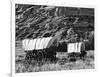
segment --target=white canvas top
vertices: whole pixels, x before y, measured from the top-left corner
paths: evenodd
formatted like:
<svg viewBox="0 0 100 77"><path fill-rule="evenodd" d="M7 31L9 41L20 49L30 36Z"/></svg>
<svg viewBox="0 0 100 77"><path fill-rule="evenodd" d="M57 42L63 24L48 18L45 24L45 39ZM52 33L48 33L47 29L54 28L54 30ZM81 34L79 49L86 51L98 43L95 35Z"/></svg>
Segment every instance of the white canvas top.
<svg viewBox="0 0 100 77"><path fill-rule="evenodd" d="M37 50L47 48L48 45L50 40L53 38L51 37L46 37L48 38L44 38L34 39L25 39L22 41L22 45L24 50L35 50L36 49Z"/></svg>
<svg viewBox="0 0 100 77"><path fill-rule="evenodd" d="M69 46L67 47L68 49L68 53L76 52L80 52L81 50L82 42L78 42L80 43L70 43L66 46Z"/></svg>

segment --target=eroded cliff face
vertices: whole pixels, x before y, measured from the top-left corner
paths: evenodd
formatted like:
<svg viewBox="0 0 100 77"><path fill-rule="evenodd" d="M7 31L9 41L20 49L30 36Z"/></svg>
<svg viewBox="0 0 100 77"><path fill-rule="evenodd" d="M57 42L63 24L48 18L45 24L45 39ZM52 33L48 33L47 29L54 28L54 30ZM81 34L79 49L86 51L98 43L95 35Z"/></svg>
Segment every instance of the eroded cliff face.
<svg viewBox="0 0 100 77"><path fill-rule="evenodd" d="M54 36L58 35L59 37L57 38L61 37L61 39L67 39L67 31L74 26L88 25L92 25L90 26L94 27L94 9L79 8L65 7L61 7L55 6L57 7L52 6L48 6L32 5L18 4L14 5L17 7L15 7L16 13L16 40L21 40L27 38L33 38L44 37L45 34L48 34L48 38L50 36ZM74 32L74 34L78 34L76 33ZM81 24L80 22L82 22L82 24ZM75 31L73 29L71 30ZM78 24L80 23L80 25Z"/></svg>

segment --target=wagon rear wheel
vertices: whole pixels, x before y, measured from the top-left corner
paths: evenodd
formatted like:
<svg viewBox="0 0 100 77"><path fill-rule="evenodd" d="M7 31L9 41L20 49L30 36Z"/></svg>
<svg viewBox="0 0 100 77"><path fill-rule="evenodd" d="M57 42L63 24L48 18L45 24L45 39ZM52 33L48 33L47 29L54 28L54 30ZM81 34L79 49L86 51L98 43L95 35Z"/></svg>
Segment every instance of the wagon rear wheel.
<svg viewBox="0 0 100 77"><path fill-rule="evenodd" d="M38 51L37 54L37 58L38 60L42 60L44 58L43 53L44 52Z"/></svg>

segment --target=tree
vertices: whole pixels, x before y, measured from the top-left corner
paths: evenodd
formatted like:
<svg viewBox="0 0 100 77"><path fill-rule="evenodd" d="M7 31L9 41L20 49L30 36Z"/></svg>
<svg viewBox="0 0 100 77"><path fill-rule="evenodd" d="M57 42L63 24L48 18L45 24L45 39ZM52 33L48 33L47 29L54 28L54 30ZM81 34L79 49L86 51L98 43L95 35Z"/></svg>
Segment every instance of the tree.
<svg viewBox="0 0 100 77"><path fill-rule="evenodd" d="M74 42L78 41L78 35L74 32L73 28L70 28L69 30L68 28L67 35L66 39L70 42Z"/></svg>

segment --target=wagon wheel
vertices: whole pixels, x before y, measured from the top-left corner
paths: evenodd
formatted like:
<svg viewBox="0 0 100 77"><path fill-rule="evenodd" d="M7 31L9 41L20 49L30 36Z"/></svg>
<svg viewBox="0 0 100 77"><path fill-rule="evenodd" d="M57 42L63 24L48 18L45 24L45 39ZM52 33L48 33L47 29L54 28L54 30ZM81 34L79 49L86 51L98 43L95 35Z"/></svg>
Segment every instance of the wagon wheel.
<svg viewBox="0 0 100 77"><path fill-rule="evenodd" d="M30 52L26 52L26 55L25 60L30 60Z"/></svg>
<svg viewBox="0 0 100 77"><path fill-rule="evenodd" d="M37 58L38 60L42 60L43 58L43 52L39 51L37 53Z"/></svg>
<svg viewBox="0 0 100 77"><path fill-rule="evenodd" d="M26 53L25 61L26 60L32 60L34 58L35 54L33 51L30 51Z"/></svg>

